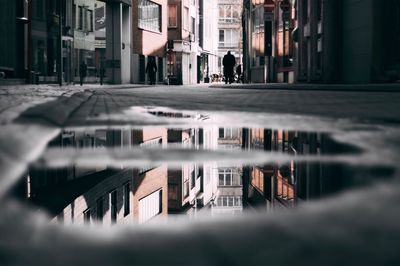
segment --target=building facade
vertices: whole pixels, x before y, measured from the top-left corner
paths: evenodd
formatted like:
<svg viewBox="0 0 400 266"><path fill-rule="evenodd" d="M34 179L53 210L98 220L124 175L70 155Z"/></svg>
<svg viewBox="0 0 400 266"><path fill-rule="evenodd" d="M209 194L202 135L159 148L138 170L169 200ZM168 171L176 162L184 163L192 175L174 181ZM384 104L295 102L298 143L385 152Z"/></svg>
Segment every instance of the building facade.
<svg viewBox="0 0 400 266"><path fill-rule="evenodd" d="M297 34L298 42L297 79L300 82L349 83L392 82L400 79L400 53L398 47L400 43L399 37L400 27L400 3L396 1L390 1L364 0L356 2L352 1L305 0L297 1L299 25Z"/></svg>
<svg viewBox="0 0 400 266"><path fill-rule="evenodd" d="M198 62L198 56L200 55L199 44L199 8L198 0L168 0L168 42L167 49L168 55L167 70L169 83L174 84L180 84L184 85L189 84L194 84L198 82L199 71Z"/></svg>
<svg viewBox="0 0 400 266"><path fill-rule="evenodd" d="M293 83L295 80L295 44L293 40L293 32L297 25L296 16L296 3L292 0L277 1L269 0L245 0L244 4L245 8L243 14L243 37L245 45L244 52L246 56L244 63L245 66L244 75L246 82L262 83L267 82L280 82Z"/></svg>
<svg viewBox="0 0 400 266"><path fill-rule="evenodd" d="M284 0L280 1L266 0L244 0L243 32L245 60L244 75L247 82L332 83L361 83L394 82L400 79L399 62L399 46L400 16L400 3L396 1L385 2L374 0L351 1L319 0Z"/></svg>
<svg viewBox="0 0 400 266"><path fill-rule="evenodd" d="M0 41L0 49L2 52L0 59L0 82L23 82L29 78L27 71L28 67L28 48L30 45L28 35L29 37L28 30L30 29L29 16L29 5L25 1L20 0L16 1L0 1L0 32L2 37Z"/></svg>

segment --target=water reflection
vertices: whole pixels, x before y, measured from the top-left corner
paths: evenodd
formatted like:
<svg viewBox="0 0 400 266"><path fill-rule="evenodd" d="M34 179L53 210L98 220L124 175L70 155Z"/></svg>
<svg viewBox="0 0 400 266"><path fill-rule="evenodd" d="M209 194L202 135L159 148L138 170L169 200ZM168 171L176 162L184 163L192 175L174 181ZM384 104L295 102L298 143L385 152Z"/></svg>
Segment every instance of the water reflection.
<svg viewBox="0 0 400 266"><path fill-rule="evenodd" d="M194 163L182 163L180 167L170 167L166 164L148 165L138 168L110 167L106 165L95 167L88 167L73 165L61 168L44 168L37 166L32 167L20 187L19 193L38 210L44 210L50 214L53 222L69 224L88 224L95 223L107 226L117 223L143 223L165 219L177 214L184 214L190 217L206 216L237 215L243 213L244 208L250 211L268 211L277 208L293 207L304 201L325 196L359 183L346 165L299 162L292 160L287 163L273 163L262 165L245 165L215 162ZM291 154L297 156L312 154L318 155L354 152L354 148L334 142L327 134L256 128L222 128L214 127L173 129L157 127L139 129L96 129L66 130L50 143L48 147L69 148L119 147L166 148L176 145L192 149L217 150L259 150Z"/></svg>

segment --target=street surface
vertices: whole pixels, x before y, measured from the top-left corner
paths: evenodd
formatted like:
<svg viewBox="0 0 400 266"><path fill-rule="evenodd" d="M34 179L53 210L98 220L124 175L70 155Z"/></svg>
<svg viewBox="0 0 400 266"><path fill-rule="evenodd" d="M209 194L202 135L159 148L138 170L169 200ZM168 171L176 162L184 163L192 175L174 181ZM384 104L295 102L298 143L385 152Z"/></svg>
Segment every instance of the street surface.
<svg viewBox="0 0 400 266"><path fill-rule="evenodd" d="M400 242L400 191L398 162L400 158L400 85L382 86L377 85L357 86L347 92L339 85L332 86L238 85L231 86L202 84L195 86L148 86L144 85L96 86L38 86L0 87L0 174L0 210L0 265L68 265L109 264L113 265L131 263L137 265L320 265L398 265L400 261L398 250ZM211 117L207 123L218 126L276 128L291 130L331 133L337 141L353 145L363 152L355 154L326 157L359 168L373 169L365 174L377 177L390 175L389 179L335 195L326 199L311 202L291 211L278 211L273 215L256 214L252 216L186 223L144 225L140 227L115 226L105 230L75 226L63 227L47 223L44 214L38 214L8 196L9 192L34 161L41 157L47 145L63 128L164 126L169 127L201 125L200 119L167 119L148 116L149 110L155 113L173 112L203 117ZM218 162L223 156L212 152L199 153L195 151L171 154L155 151L140 159L156 160L173 163L184 161L188 156L196 162L209 157ZM115 155L106 152L97 159L107 162L115 160ZM235 154L225 153L222 160L238 160ZM265 159L250 153L247 157L255 161ZM245 157L238 159L247 162Z"/></svg>

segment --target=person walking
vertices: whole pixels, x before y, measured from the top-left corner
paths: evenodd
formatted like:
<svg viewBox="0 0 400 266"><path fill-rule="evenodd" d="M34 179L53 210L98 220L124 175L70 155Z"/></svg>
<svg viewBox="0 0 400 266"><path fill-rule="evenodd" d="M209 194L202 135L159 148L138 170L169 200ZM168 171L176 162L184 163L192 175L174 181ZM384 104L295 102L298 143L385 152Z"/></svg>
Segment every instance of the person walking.
<svg viewBox="0 0 400 266"><path fill-rule="evenodd" d="M237 79L237 83L241 83L242 81L242 66L240 63L236 68Z"/></svg>
<svg viewBox="0 0 400 266"><path fill-rule="evenodd" d="M82 86L87 73L87 67L86 63L82 61L79 68L80 80L80 86Z"/></svg>
<svg viewBox="0 0 400 266"><path fill-rule="evenodd" d="M157 66L154 58L150 56L146 67L146 73L148 73L148 74L150 85L154 85L155 83L155 79L157 70Z"/></svg>
<svg viewBox="0 0 400 266"><path fill-rule="evenodd" d="M232 55L230 51L228 51L226 55L223 58L223 63L225 80L225 84L226 84L229 82L230 85L233 81L234 73L234 67L236 63L235 57Z"/></svg>

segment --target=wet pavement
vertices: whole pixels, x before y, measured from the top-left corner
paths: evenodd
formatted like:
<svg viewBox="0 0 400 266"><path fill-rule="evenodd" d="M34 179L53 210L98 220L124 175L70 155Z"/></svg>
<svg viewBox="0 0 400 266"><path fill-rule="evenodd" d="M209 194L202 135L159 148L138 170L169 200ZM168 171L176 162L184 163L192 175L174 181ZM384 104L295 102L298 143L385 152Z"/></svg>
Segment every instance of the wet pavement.
<svg viewBox="0 0 400 266"><path fill-rule="evenodd" d="M20 98L14 88L0 89L5 107L0 115L3 125L0 134L1 218L0 262L5 265L52 265L100 263L106 260L113 264L137 263L141 265L262 265L266 264L333 265L395 265L400 263L397 247L400 241L399 209L397 201L400 197L398 167L400 144L399 137L400 93L395 90L358 89L347 92L335 89L261 89L256 87L201 86L171 86L66 87L62 89L51 86L30 91L23 87Z"/></svg>

